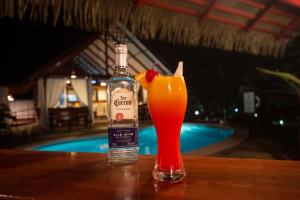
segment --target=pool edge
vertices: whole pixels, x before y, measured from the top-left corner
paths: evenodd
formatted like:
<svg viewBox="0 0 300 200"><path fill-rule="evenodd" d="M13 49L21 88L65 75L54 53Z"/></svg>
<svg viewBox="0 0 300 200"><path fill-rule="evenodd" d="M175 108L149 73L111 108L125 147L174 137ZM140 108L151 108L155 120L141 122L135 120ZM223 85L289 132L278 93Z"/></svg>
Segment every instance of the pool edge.
<svg viewBox="0 0 300 200"><path fill-rule="evenodd" d="M227 127L225 128L232 128L234 132L233 131L233 135L221 141L214 144L209 145L205 147L194 150L187 153L184 153L184 155L203 156L207 156L226 150L238 145L239 144L240 144L247 139L249 135L249 131L246 129L240 127L222 126L224 125L213 124L213 126L221 128Z"/></svg>

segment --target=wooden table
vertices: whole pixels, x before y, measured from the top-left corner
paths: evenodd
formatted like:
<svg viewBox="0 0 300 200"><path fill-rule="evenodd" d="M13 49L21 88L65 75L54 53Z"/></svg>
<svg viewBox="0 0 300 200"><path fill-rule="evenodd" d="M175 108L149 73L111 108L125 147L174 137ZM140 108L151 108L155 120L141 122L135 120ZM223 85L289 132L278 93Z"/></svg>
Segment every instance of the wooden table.
<svg viewBox="0 0 300 200"><path fill-rule="evenodd" d="M184 161L187 173L187 177L185 181L179 184L173 185L158 184L153 182L151 174L155 158L152 156L140 156L139 162L134 165L128 165L109 167L105 155L93 153L52 153L28 151L0 151L0 199L16 199L20 200L35 199L85 199L173 199L226 199L231 200L252 199L268 199L272 200L279 199L290 200L295 199L300 200L300 162L294 161L274 161L268 160L215 158L209 157L184 157Z"/></svg>

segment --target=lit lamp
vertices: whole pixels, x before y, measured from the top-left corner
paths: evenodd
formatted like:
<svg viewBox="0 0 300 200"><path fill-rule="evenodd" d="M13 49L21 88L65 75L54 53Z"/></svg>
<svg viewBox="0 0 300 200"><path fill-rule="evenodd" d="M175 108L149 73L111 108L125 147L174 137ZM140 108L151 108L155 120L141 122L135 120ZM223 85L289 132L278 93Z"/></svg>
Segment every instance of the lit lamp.
<svg viewBox="0 0 300 200"><path fill-rule="evenodd" d="M14 100L14 99L12 95L8 95L7 98L7 99L9 102L13 102Z"/></svg>
<svg viewBox="0 0 300 200"><path fill-rule="evenodd" d="M106 82L101 82L100 85L101 86L105 87L107 85Z"/></svg>
<svg viewBox="0 0 300 200"><path fill-rule="evenodd" d="M71 76L70 75L71 79L76 79L77 77L74 71L72 71Z"/></svg>

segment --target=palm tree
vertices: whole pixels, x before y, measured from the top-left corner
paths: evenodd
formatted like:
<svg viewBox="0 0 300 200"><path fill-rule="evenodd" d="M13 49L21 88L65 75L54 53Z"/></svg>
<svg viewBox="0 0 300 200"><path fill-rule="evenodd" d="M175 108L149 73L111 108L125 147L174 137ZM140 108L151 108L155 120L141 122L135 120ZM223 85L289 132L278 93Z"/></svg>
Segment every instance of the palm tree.
<svg viewBox="0 0 300 200"><path fill-rule="evenodd" d="M295 75L285 72L280 72L266 69L262 68L257 68L257 70L263 73L267 74L272 75L279 78L287 83L295 95L297 95L299 102L300 100L300 79L295 76Z"/></svg>
<svg viewBox="0 0 300 200"><path fill-rule="evenodd" d="M266 69L262 68L257 68L257 70L263 73L271 75L281 79L282 80L286 82L289 87L289 90L293 92L293 94L297 96L298 98L298 103L300 106L300 79L294 75L286 72L280 72ZM298 151L300 154L300 130L299 128L298 135L298 139L297 137L298 143ZM297 117L296 121L300 121L299 117ZM284 91L283 91L281 92L286 92Z"/></svg>

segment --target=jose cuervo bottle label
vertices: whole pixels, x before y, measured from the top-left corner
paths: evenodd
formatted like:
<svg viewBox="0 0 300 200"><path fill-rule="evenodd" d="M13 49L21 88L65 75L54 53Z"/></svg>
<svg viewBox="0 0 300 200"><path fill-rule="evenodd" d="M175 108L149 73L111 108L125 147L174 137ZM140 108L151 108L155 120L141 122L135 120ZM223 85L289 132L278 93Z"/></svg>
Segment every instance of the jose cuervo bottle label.
<svg viewBox="0 0 300 200"><path fill-rule="evenodd" d="M109 147L111 148L126 147L133 146L137 146L138 142L137 128L110 128L108 129L109 143Z"/></svg>
<svg viewBox="0 0 300 200"><path fill-rule="evenodd" d="M125 119L127 120L130 119L134 119L134 107L135 109L134 101L134 97L133 92L123 88L117 88L119 89L115 89L111 94L111 103L112 101L111 110L112 120L121 121Z"/></svg>
<svg viewBox="0 0 300 200"><path fill-rule="evenodd" d="M118 88L111 92L111 114L112 120L117 120L115 121L121 122L124 120L129 120L134 119L134 114L135 104L133 92L128 90L124 88ZM137 146L138 142L137 133L137 128L129 128L120 127L116 128L109 128L108 132L109 138L109 147L111 148L126 147Z"/></svg>

